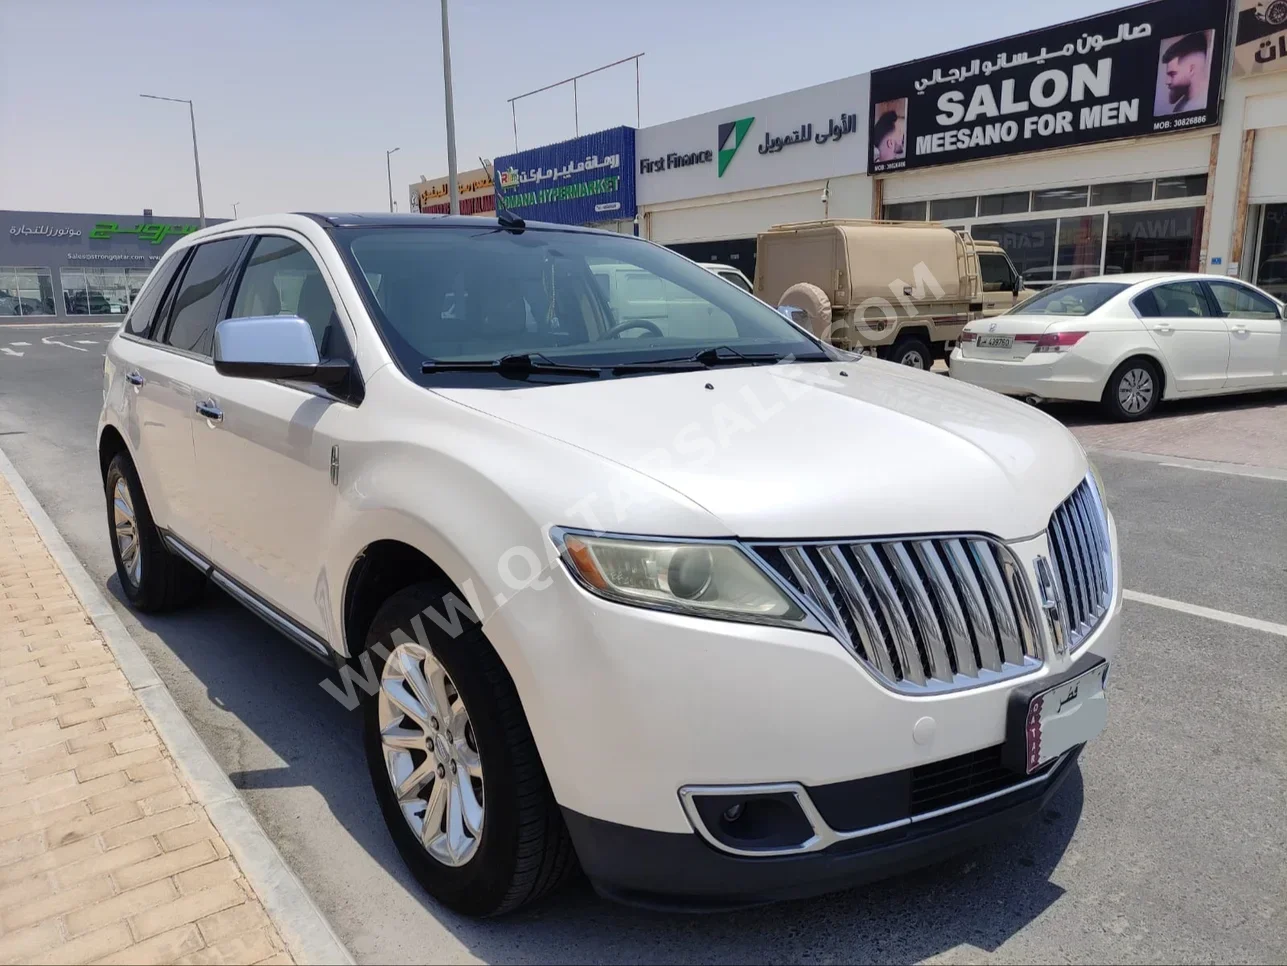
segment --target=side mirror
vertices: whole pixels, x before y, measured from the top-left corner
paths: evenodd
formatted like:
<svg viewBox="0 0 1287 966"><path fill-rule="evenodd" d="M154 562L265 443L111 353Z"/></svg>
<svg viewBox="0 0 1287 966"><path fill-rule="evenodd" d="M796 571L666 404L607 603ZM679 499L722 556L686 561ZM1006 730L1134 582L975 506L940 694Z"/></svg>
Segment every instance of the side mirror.
<svg viewBox="0 0 1287 966"><path fill-rule="evenodd" d="M1024 287L1024 280L1022 275L1015 273L1012 291L1012 295L1017 297Z"/></svg>
<svg viewBox="0 0 1287 966"><path fill-rule="evenodd" d="M349 364L341 361L321 363L312 331L306 320L295 316L266 316L228 319L216 324L213 345L213 360L217 372L228 376L246 378L306 380L330 388L341 384L349 373Z"/></svg>

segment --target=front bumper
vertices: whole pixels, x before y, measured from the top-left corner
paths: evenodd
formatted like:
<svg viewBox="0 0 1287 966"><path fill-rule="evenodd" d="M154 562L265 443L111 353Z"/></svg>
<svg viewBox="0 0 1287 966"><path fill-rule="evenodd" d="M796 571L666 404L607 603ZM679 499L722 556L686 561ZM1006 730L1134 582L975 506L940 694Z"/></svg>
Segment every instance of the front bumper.
<svg viewBox="0 0 1287 966"><path fill-rule="evenodd" d="M1040 780L965 808L930 817L894 829L838 843L822 851L787 856L746 858L715 850L694 833L682 834L652 831L595 819L565 808L564 815L582 866L597 891L610 899L653 908L711 911L810 896L846 889L936 863L974 845L1013 834L1017 827L1041 812L1071 772L1080 753L1079 747L1055 762Z"/></svg>
<svg viewBox="0 0 1287 966"><path fill-rule="evenodd" d="M1075 352L1051 353L1032 353L1020 360L968 357L959 345L949 356L949 371L952 378L1007 395L1020 397L1035 396L1050 399L1095 402L1101 398L1107 374L1101 365Z"/></svg>

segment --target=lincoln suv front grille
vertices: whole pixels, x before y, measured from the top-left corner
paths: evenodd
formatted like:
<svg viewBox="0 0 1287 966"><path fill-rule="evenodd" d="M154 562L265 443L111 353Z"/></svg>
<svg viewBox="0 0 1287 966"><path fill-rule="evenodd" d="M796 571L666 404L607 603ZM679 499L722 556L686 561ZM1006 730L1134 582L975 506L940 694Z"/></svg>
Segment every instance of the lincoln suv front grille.
<svg viewBox="0 0 1287 966"><path fill-rule="evenodd" d="M1054 513L1047 529L1047 539L1057 578L1057 590L1067 647L1072 650L1082 643L1098 625L1110 608L1114 594L1112 560L1106 513L1093 478L1087 477Z"/></svg>
<svg viewBox="0 0 1287 966"><path fill-rule="evenodd" d="M913 694L972 687L1031 671L1040 665L1039 631L1033 598L1016 558L1002 543L983 536L963 535L890 541L777 544L756 544L753 549L805 598L835 636L883 682L897 690Z"/></svg>

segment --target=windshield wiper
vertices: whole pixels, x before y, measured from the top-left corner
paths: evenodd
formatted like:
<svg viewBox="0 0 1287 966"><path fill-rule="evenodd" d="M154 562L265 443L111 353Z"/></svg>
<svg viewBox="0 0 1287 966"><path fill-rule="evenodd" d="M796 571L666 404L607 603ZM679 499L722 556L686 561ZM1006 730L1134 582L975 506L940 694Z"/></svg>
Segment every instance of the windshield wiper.
<svg viewBox="0 0 1287 966"><path fill-rule="evenodd" d="M601 375L601 368L558 363L539 353L518 353L503 356L495 360L426 360L421 365L421 372L425 374L453 371L492 371L508 377L525 377L534 373L550 373L580 375L596 378Z"/></svg>
<svg viewBox="0 0 1287 966"><path fill-rule="evenodd" d="M669 371L686 371L736 365L750 365L779 362L785 357L775 353L744 353L725 345L705 348L690 356L633 363L623 363L611 368L614 373L622 373L648 371L664 372Z"/></svg>

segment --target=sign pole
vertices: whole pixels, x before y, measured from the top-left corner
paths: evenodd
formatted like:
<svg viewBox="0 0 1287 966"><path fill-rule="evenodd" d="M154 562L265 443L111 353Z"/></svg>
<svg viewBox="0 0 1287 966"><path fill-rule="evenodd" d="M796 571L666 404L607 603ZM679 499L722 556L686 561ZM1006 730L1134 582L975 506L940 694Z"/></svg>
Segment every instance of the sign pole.
<svg viewBox="0 0 1287 966"><path fill-rule="evenodd" d="M447 143L450 208L451 215L460 215L459 190L457 180L457 164L454 114L448 16L448 0L441 0L444 85Z"/></svg>

